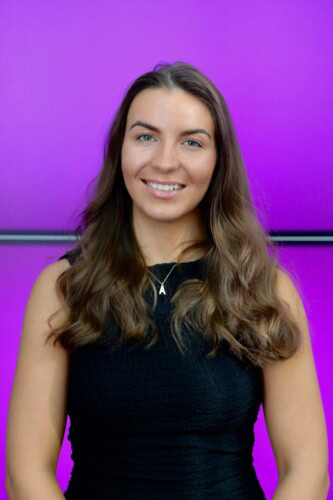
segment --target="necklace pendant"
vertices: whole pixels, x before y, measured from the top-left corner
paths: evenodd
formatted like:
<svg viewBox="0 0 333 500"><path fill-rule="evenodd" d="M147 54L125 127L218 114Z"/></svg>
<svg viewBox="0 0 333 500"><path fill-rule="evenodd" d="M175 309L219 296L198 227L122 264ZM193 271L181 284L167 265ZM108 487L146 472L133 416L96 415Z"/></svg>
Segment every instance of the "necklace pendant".
<svg viewBox="0 0 333 500"><path fill-rule="evenodd" d="M163 284L162 284L159 291L159 294L163 294L166 295L165 289Z"/></svg>

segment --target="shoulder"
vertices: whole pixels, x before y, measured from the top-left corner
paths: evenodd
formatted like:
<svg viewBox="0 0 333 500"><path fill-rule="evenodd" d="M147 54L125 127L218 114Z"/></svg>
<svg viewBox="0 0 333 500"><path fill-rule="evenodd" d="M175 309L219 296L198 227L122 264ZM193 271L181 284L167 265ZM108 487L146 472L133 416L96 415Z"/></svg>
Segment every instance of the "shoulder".
<svg viewBox="0 0 333 500"><path fill-rule="evenodd" d="M275 289L277 295L280 301L281 301L286 305L294 320L299 326L302 337L302 341L309 341L309 332L306 314L304 304L304 299L302 296L301 288L286 270L278 269L276 274Z"/></svg>
<svg viewBox="0 0 333 500"><path fill-rule="evenodd" d="M35 318L38 317L43 317L45 322L47 317L54 313L64 305L64 299L57 285L57 278L71 266L67 259L61 259L44 267L37 276L32 286L26 307L25 315L30 321L32 316Z"/></svg>
<svg viewBox="0 0 333 500"><path fill-rule="evenodd" d="M46 287L51 289L55 287L54 286L59 276L71 266L70 262L66 258L62 258L48 265L43 268L37 277L34 286L38 285L40 287Z"/></svg>
<svg viewBox="0 0 333 500"><path fill-rule="evenodd" d="M70 261L67 257L63 256L56 261L44 267L42 271L43 274L49 276L50 278L53 277L57 277L63 272L69 268L71 267Z"/></svg>
<svg viewBox="0 0 333 500"><path fill-rule="evenodd" d="M275 283L278 296L289 303L292 303L300 299L298 291L294 280L286 270L279 268L276 273L276 279Z"/></svg>

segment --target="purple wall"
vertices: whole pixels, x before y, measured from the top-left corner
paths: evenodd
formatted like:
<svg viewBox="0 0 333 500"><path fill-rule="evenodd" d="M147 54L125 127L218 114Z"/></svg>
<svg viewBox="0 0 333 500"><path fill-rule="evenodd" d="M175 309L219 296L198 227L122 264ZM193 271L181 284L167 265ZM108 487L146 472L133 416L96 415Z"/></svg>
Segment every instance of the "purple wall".
<svg viewBox="0 0 333 500"><path fill-rule="evenodd" d="M0 229L65 230L73 228L71 215L85 204L85 188L101 167L103 142L113 115L130 81L159 62L187 61L204 71L219 87L231 111L247 169L254 198L264 225L272 230L332 230L333 213L332 126L332 24L333 4L327 0L282 0L273 3L262 0L230 2L221 0L156 2L156 0L116 2L2 0L0 7ZM0 403L0 499L5 475L5 423L24 310L33 283L41 269L58 258L67 247L4 245L0 247L3 297L1 352L5 353L2 374L5 396ZM332 392L329 377L329 356L332 347L331 322L333 268L333 247L281 247L281 262L294 273L300 283L311 329L314 353L326 416L332 413ZM256 427L255 464L259 479L268 498L272 496L277 480L277 472L261 411ZM65 490L71 470L70 450L66 437L58 465L58 481ZM332 424L328 421L329 440L332 444Z"/></svg>

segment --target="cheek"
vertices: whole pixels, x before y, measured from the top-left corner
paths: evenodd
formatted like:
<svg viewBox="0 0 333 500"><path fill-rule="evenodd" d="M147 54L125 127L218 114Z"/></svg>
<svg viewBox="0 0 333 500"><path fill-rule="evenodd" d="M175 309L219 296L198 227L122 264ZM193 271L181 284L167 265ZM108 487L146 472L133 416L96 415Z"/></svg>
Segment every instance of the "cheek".
<svg viewBox="0 0 333 500"><path fill-rule="evenodd" d="M207 188L210 183L213 176L214 172L216 168L216 164L217 158L216 160L216 155L213 155L212 159L211 157L205 172L205 180L202 182L205 182Z"/></svg>
<svg viewBox="0 0 333 500"><path fill-rule="evenodd" d="M196 184L203 190L205 190L208 186L211 180L213 173L214 169L210 168L207 168L207 165L206 165L196 172L195 179Z"/></svg>
<svg viewBox="0 0 333 500"><path fill-rule="evenodd" d="M197 184L201 183L205 185L208 181L209 184L215 168L216 162L216 153L210 152L206 155L201 156L190 162L189 163L193 178Z"/></svg>
<svg viewBox="0 0 333 500"><path fill-rule="evenodd" d="M130 144L124 143L122 150L121 158L123 169L130 175L134 173L139 169L142 164L144 164L147 159L138 148Z"/></svg>
<svg viewBox="0 0 333 500"><path fill-rule="evenodd" d="M129 177L135 174L136 168L135 156L127 149L126 148L122 150L121 161L121 166L124 178Z"/></svg>

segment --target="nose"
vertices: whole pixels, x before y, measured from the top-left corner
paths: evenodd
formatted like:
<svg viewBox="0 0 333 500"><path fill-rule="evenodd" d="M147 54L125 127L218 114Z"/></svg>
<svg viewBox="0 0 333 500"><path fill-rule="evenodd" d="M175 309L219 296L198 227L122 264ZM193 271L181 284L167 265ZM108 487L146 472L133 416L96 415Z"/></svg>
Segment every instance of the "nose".
<svg viewBox="0 0 333 500"><path fill-rule="evenodd" d="M164 144L160 143L160 144L155 150L153 160L153 166L157 169L161 170L166 171L172 170L179 167L179 163L180 164L176 148L171 142L165 142Z"/></svg>

